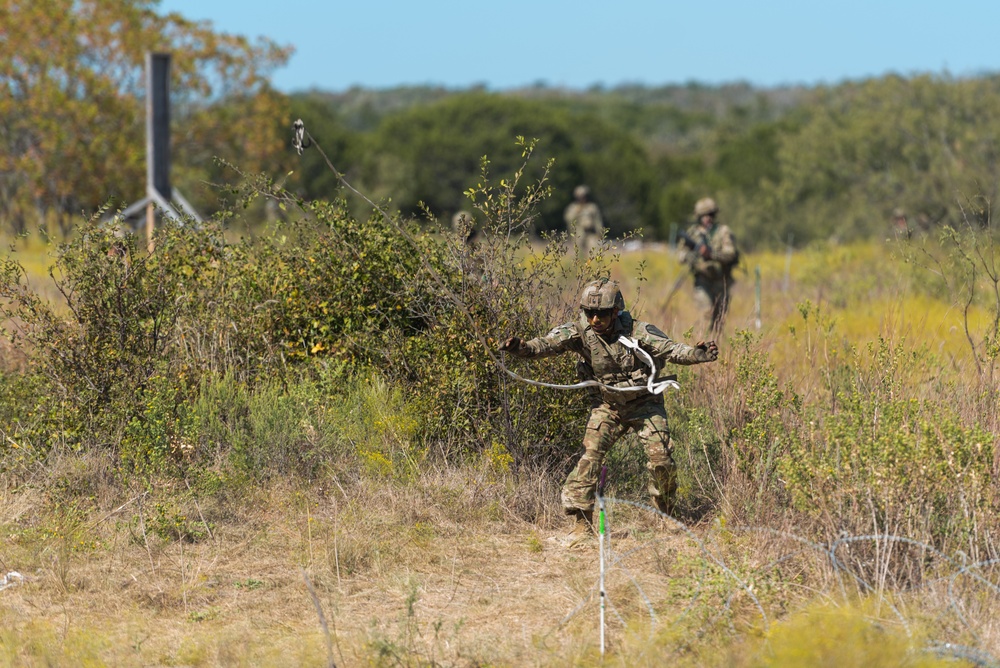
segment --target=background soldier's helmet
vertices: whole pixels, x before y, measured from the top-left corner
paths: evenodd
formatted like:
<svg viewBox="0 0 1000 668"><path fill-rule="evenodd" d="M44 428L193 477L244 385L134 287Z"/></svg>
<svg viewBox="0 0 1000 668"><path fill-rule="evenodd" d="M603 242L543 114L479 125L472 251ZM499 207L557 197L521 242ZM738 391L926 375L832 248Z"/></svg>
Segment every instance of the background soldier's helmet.
<svg viewBox="0 0 1000 668"><path fill-rule="evenodd" d="M461 210L452 215L452 225L453 231L458 232L462 231L464 225L472 224L472 216L467 211Z"/></svg>
<svg viewBox="0 0 1000 668"><path fill-rule="evenodd" d="M578 200L582 200L588 198L590 194L590 188L586 185L579 185L574 189L573 194L574 198Z"/></svg>
<svg viewBox="0 0 1000 668"><path fill-rule="evenodd" d="M624 310L624 300L617 281L612 281L606 278L602 278L588 283L583 288L580 299L580 308L585 309L595 309L595 310L616 308L620 311Z"/></svg>
<svg viewBox="0 0 1000 668"><path fill-rule="evenodd" d="M696 201L694 212L697 217L705 215L718 213L719 209L715 201L712 198L706 197Z"/></svg>

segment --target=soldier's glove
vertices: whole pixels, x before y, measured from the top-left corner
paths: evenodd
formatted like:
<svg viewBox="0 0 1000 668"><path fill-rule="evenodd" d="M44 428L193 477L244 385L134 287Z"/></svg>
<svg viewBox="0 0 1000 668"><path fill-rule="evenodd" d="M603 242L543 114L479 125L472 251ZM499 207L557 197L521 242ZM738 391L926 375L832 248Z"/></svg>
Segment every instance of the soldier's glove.
<svg viewBox="0 0 1000 668"><path fill-rule="evenodd" d="M699 362L709 362L717 360L718 356L718 346L714 340L705 342L703 341L698 342L695 346L696 352L696 357Z"/></svg>
<svg viewBox="0 0 1000 668"><path fill-rule="evenodd" d="M500 351L514 353L512 354L517 354L523 350L525 346L524 342L519 337L515 336L507 339L500 347Z"/></svg>

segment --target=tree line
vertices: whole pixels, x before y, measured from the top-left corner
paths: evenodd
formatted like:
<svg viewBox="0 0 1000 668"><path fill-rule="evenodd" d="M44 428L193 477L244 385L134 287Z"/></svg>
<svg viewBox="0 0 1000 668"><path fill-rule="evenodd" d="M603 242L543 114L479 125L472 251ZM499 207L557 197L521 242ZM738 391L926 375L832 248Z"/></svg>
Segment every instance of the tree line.
<svg viewBox="0 0 1000 668"><path fill-rule="evenodd" d="M554 196L541 207L538 231L562 229L561 213L575 184L587 183L601 205L612 237L641 227L646 238L666 239L690 218L694 201L711 194L748 246L882 237L890 231L893 211L907 216L910 231L931 231L966 219L985 223L1000 177L996 137L1000 135L1000 76L961 79L939 74L911 77L890 76L815 88L756 89L743 85L708 87L693 84L655 89L637 87L576 91L536 88L504 92L403 89L376 91L357 89L338 94L310 93L291 97L292 110L312 125L314 135L333 147L341 166L372 192L388 196L404 214L420 216L424 208L442 216L465 207L462 187L476 178L481 156L488 156L491 168L507 173L517 161L513 135L540 138L539 154L554 160L550 183ZM297 186L311 198L332 192L322 168L316 161L303 165Z"/></svg>
<svg viewBox="0 0 1000 668"><path fill-rule="evenodd" d="M242 173L266 173L304 197L336 199L340 194L331 174L315 153L297 159L289 144L292 119L301 117L337 166L360 188L409 218L446 220L469 205L463 193L487 172L510 174L522 161L516 138L538 139L533 178L552 160L548 180L552 195L539 207L533 226L536 234L563 229L562 212L575 185L587 183L601 206L612 237L640 229L646 238L665 239L688 220L694 200L711 194L748 246L883 236L891 211L902 208L912 226L928 230L966 218L985 220L998 183L997 137L1000 132L1000 75L958 79L947 75L889 76L828 86L761 89L743 83L712 87L694 83L660 87L627 86L576 91L539 86L499 92L418 87L283 95L270 87L270 74L285 63L291 51L272 42L224 34L176 14L160 15L155 0L41 0L31 3L0 0L0 22L26 29L6 32L0 47L0 227L15 234L54 219L67 231L75 220L105 206L122 207L145 194L143 61L147 50L172 52L173 181L204 214L224 209L228 184Z"/></svg>

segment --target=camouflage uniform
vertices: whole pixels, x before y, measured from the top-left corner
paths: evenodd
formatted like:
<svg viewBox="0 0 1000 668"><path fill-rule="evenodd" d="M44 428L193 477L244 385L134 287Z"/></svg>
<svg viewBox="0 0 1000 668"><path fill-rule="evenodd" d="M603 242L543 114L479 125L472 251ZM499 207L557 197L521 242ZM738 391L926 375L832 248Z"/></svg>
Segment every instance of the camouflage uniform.
<svg viewBox="0 0 1000 668"><path fill-rule="evenodd" d="M583 441L585 451L562 488L562 504L568 514L593 510L599 474L604 457L614 443L630 429L635 431L647 454L649 477L648 490L653 503L661 512L671 513L676 492L676 469L671 454L670 436L662 395L652 395L645 389L623 392L600 388L592 396L592 408ZM709 361L701 350L685 344L675 342L653 325L633 320L629 312L620 312L609 331L600 336L583 320L560 325L544 336L527 341L513 354L525 358L541 358L569 351L579 354L578 373L584 378L594 378L606 384L621 387L645 386L650 372L649 367L635 352L618 342L619 335L632 337L655 361L659 370L665 362L686 365Z"/></svg>
<svg viewBox="0 0 1000 668"><path fill-rule="evenodd" d="M590 189L586 186L578 186L574 191L574 201L567 206L564 212L564 218L568 230L576 235L576 242L579 249L585 253L598 244L604 236L604 222L598 205L589 199Z"/></svg>
<svg viewBox="0 0 1000 668"><path fill-rule="evenodd" d="M685 262L689 264L694 277L695 299L712 332L720 331L727 312L733 283L732 272L739 258L732 232L728 226L714 223L708 227L699 223L690 227L687 232L688 237L698 246L705 245L710 250L706 258L700 255L696 249L685 250Z"/></svg>

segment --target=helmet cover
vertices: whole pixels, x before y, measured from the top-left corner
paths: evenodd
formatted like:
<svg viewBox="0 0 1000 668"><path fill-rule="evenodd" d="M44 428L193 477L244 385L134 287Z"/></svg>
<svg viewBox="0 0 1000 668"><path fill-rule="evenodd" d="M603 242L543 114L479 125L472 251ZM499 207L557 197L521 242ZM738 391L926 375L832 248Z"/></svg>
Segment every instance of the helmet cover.
<svg viewBox="0 0 1000 668"><path fill-rule="evenodd" d="M617 281L613 281L607 278L602 278L587 283L582 290L580 298L580 308L585 309L602 310L616 308L620 310L624 310L624 300Z"/></svg>
<svg viewBox="0 0 1000 668"><path fill-rule="evenodd" d="M703 215L718 214L719 209L715 201L708 196L697 201L694 211L695 215L699 217Z"/></svg>

